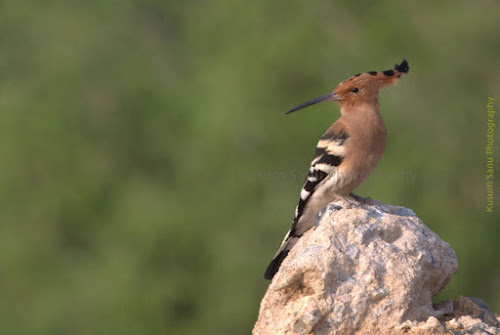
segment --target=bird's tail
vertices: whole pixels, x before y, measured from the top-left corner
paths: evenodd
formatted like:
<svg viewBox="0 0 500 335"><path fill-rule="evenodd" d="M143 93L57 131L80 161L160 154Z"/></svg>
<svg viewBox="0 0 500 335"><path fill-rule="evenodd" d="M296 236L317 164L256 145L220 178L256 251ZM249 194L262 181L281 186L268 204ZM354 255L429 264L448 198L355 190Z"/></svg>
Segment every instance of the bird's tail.
<svg viewBox="0 0 500 335"><path fill-rule="evenodd" d="M293 246L298 242L299 236L290 236L290 230L286 235L280 247L274 256L272 260L268 266L265 273L264 279L271 280L279 269L282 262L286 257Z"/></svg>

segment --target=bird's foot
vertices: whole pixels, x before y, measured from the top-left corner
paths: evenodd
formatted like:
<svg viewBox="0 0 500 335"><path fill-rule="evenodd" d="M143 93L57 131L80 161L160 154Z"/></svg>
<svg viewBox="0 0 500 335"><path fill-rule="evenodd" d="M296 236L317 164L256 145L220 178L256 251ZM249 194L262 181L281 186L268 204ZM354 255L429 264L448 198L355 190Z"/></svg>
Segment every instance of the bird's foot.
<svg viewBox="0 0 500 335"><path fill-rule="evenodd" d="M337 194L336 199L345 201L346 202L352 206L354 207L358 207L360 205L360 201L359 201L350 195L346 196L347 195L338 195Z"/></svg>
<svg viewBox="0 0 500 335"><path fill-rule="evenodd" d="M353 193L349 193L349 196L353 199L357 201L358 203L371 205L375 205L379 204L379 202L368 197L366 198L359 196Z"/></svg>

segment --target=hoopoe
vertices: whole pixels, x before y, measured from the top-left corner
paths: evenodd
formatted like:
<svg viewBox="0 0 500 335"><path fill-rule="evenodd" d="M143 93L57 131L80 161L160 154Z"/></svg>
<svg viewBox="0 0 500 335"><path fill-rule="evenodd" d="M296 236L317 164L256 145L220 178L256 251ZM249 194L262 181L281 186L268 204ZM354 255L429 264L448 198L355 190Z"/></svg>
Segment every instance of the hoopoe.
<svg viewBox="0 0 500 335"><path fill-rule="evenodd" d="M357 187L371 174L382 155L386 144L386 129L380 111L378 97L380 89L395 84L403 74L407 73L409 69L407 61L403 60L400 64L389 70L379 72L373 71L355 75L340 83L332 92L301 104L289 110L286 114L323 101L339 101L341 117L328 128L318 143L313 158L305 183L302 189L291 228L285 237L282 243L265 272L265 279L272 279L290 250L304 233L312 227L316 214L325 206L339 196L349 195L358 198L350 192Z"/></svg>

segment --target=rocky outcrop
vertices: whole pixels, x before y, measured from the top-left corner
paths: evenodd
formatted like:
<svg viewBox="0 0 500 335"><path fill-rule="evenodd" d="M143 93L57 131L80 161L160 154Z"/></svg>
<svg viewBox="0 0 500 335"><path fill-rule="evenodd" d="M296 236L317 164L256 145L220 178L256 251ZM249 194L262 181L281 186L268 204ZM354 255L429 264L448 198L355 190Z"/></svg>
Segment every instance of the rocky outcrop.
<svg viewBox="0 0 500 335"><path fill-rule="evenodd" d="M466 297L461 297L454 301L446 300L434 305L435 313L424 322L420 322L408 320L397 327L398 333L409 335L448 334L459 335L472 334L491 335L500 334L500 318L493 313L485 302L478 298Z"/></svg>
<svg viewBox="0 0 500 335"><path fill-rule="evenodd" d="M345 200L338 200L325 208L313 228L304 234L285 259L270 285L261 303L258 320L253 330L253 335L276 334L404 334L434 334L450 329L451 325L445 323L457 316L455 324L457 332L465 323L457 313L458 307L467 305L470 301L444 302L438 306L433 306L432 299L451 279L458 268L458 263L452 248L422 223L415 213L407 208L384 205L380 203L362 204ZM485 322L477 309L475 314L467 316ZM490 311L491 320L489 326L495 327L492 322L497 320Z"/></svg>

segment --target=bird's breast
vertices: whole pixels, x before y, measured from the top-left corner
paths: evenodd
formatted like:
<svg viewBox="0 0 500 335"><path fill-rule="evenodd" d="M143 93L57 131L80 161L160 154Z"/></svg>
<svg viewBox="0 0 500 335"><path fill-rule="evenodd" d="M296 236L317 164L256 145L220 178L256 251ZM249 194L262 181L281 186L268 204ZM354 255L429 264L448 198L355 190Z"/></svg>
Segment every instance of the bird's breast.
<svg viewBox="0 0 500 335"><path fill-rule="evenodd" d="M343 182L344 186L342 192L347 194L357 187L372 173L384 152L386 144L386 130L383 122L374 123L370 123L358 125L357 131L353 131L346 143L346 154L341 165L339 171L344 178Z"/></svg>

